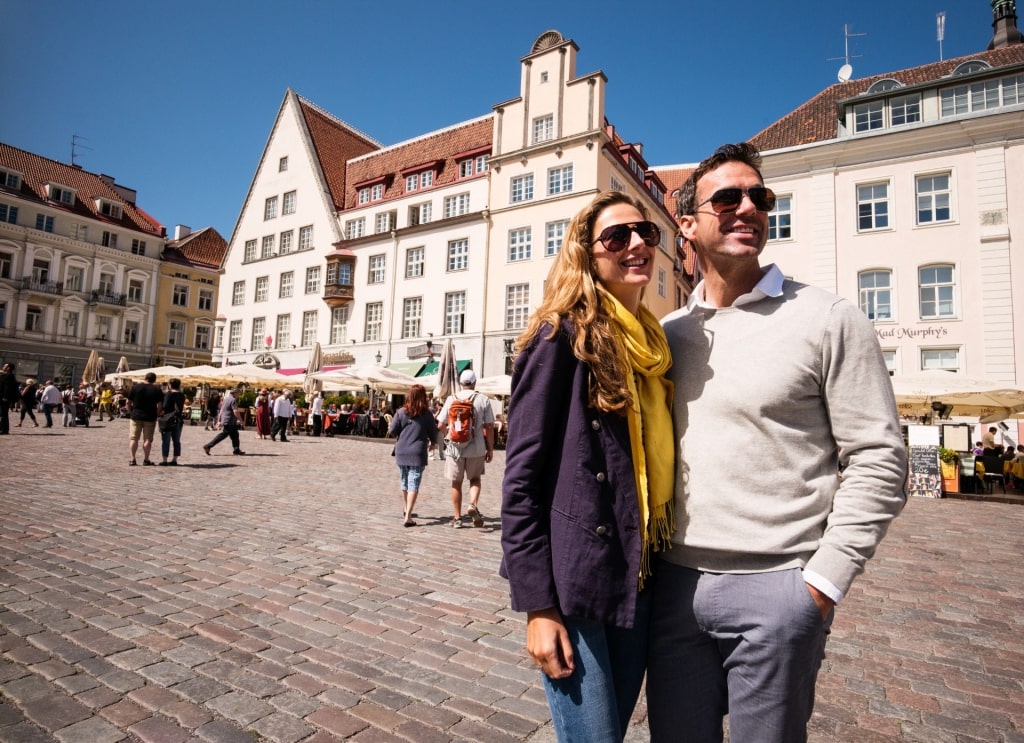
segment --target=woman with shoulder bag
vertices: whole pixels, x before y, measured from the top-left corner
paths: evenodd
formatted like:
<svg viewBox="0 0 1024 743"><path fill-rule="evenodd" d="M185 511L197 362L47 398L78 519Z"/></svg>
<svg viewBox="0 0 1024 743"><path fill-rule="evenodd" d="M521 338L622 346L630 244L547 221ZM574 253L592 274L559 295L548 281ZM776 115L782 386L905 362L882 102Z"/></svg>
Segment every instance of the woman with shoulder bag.
<svg viewBox="0 0 1024 743"><path fill-rule="evenodd" d="M163 414L174 413L174 417L168 424L160 420L162 461L157 464L160 466L176 466L181 450L180 438L183 422L181 413L184 408L184 395L180 390L181 380L173 377L169 382L170 389L165 393L162 405ZM168 462L168 456L170 452L173 443L173 458Z"/></svg>

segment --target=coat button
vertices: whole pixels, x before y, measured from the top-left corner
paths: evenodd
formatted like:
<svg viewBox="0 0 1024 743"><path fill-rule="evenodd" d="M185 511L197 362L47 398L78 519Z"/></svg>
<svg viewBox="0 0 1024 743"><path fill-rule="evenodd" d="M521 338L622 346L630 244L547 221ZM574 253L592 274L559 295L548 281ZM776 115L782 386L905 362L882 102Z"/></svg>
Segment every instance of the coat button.
<svg viewBox="0 0 1024 743"><path fill-rule="evenodd" d="M602 525L597 527L595 531L597 535L602 536L607 535L609 530L607 526Z"/></svg>
<svg viewBox="0 0 1024 743"><path fill-rule="evenodd" d="M602 472L598 472L596 476L596 480L599 482L604 482L606 479L606 474Z"/></svg>
<svg viewBox="0 0 1024 743"><path fill-rule="evenodd" d="M591 423L592 429L596 431L596 430L600 430L601 426L600 421L596 419L594 419Z"/></svg>

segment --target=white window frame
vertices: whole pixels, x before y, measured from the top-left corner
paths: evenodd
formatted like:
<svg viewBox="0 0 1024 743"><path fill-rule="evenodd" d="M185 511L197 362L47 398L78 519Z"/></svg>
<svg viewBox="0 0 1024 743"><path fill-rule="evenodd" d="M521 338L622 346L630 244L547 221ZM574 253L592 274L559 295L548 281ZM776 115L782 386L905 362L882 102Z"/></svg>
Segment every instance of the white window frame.
<svg viewBox="0 0 1024 743"><path fill-rule="evenodd" d="M462 291L445 293L445 335L451 335L461 334L465 332L466 292Z"/></svg>
<svg viewBox="0 0 1024 743"><path fill-rule="evenodd" d="M264 221L268 221L277 217L278 198L276 195L271 197L266 198L265 202L264 217Z"/></svg>
<svg viewBox="0 0 1024 743"><path fill-rule="evenodd" d="M942 347L938 348L920 348L920 364L922 370L940 370L956 372L960 370L960 349L957 347Z"/></svg>
<svg viewBox="0 0 1024 743"><path fill-rule="evenodd" d="M918 312L921 320L949 320L957 317L957 297L956 268L953 264L943 263L936 263L918 267ZM939 277L938 272L948 270L949 274L948 280ZM926 282L926 272L935 272L935 278ZM925 308L926 304L934 305L934 312L926 313ZM931 295L926 300L926 294Z"/></svg>
<svg viewBox="0 0 1024 743"><path fill-rule="evenodd" d="M776 242L793 239L792 228L792 220L793 214L791 194L777 195L775 207L768 214L768 241Z"/></svg>
<svg viewBox="0 0 1024 743"><path fill-rule="evenodd" d="M512 178L510 182L510 203L522 203L527 201L531 201L534 197L534 175L531 173Z"/></svg>
<svg viewBox="0 0 1024 743"><path fill-rule="evenodd" d="M252 322L250 348L254 351L256 351L264 346L264 341L266 334L266 317L255 317Z"/></svg>
<svg viewBox="0 0 1024 743"><path fill-rule="evenodd" d="M257 258L257 243L256 239L246 240L244 251L243 263L247 263L255 261Z"/></svg>
<svg viewBox="0 0 1024 743"><path fill-rule="evenodd" d="M294 230L288 230L280 233L279 247L278 254L283 255L292 252Z"/></svg>
<svg viewBox="0 0 1024 743"><path fill-rule="evenodd" d="M333 346L347 341L347 326L349 318L349 306L334 307L331 312L331 319L330 342Z"/></svg>
<svg viewBox="0 0 1024 743"><path fill-rule="evenodd" d="M447 260L447 272L460 271L468 269L469 243L467 237L448 241Z"/></svg>
<svg viewBox="0 0 1024 743"><path fill-rule="evenodd" d="M308 225L299 228L298 250L301 251L310 250L314 249L313 240L314 229L312 225Z"/></svg>
<svg viewBox="0 0 1024 743"><path fill-rule="evenodd" d="M186 344L185 339L187 328L186 322L179 320L171 320L168 322L167 343L170 346L184 347Z"/></svg>
<svg viewBox="0 0 1024 743"><path fill-rule="evenodd" d="M261 259L266 259L274 256L275 239L275 235L267 235L262 238L261 253Z"/></svg>
<svg viewBox="0 0 1024 743"><path fill-rule="evenodd" d="M425 246L418 246L407 249L406 253L405 270L405 278L418 278L424 276L425 250Z"/></svg>
<svg viewBox="0 0 1024 743"><path fill-rule="evenodd" d="M288 348L291 344L290 339L290 324L291 314L278 314L276 321L276 336L274 339L274 348L279 350Z"/></svg>
<svg viewBox="0 0 1024 743"><path fill-rule="evenodd" d="M519 330L525 328L529 315L530 289L529 283L522 283L506 285L505 308L505 330Z"/></svg>
<svg viewBox="0 0 1024 743"><path fill-rule="evenodd" d="M552 257L558 255L564 242L565 235L568 229L569 220L557 220L559 221L550 222L545 225L545 257Z"/></svg>
<svg viewBox="0 0 1024 743"><path fill-rule="evenodd" d="M311 347L316 342L318 321L318 313L315 309L303 312L301 345L304 347Z"/></svg>
<svg viewBox="0 0 1024 743"><path fill-rule="evenodd" d="M532 140L533 144L539 144L554 139L554 117L552 113L532 119Z"/></svg>
<svg viewBox="0 0 1024 743"><path fill-rule="evenodd" d="M209 350L211 347L211 342L212 336L210 327L206 325L196 325L194 335L194 347L199 350Z"/></svg>
<svg viewBox="0 0 1024 743"><path fill-rule="evenodd" d="M507 262L518 262L532 259L532 228L528 226L527 227L515 228L508 231L508 241Z"/></svg>
<svg viewBox="0 0 1024 743"><path fill-rule="evenodd" d="M264 302L269 301L269 276L261 276L256 278L255 284L254 301L257 302Z"/></svg>
<svg viewBox="0 0 1024 743"><path fill-rule="evenodd" d="M444 218L449 218L466 214L469 212L470 204L470 195L468 192L445 197L444 202Z"/></svg>
<svg viewBox="0 0 1024 743"><path fill-rule="evenodd" d="M368 277L367 282L370 284L384 283L386 276L386 254L378 254L369 257L368 262Z"/></svg>
<svg viewBox="0 0 1024 743"><path fill-rule="evenodd" d="M861 233L874 232L893 229L892 219L893 211L889 193L891 184L889 180L856 184L855 189L857 208L857 231ZM870 219L870 226L864 226L862 222L866 218ZM884 189L884 194L880 195L878 189ZM884 205L885 210L879 210L880 205ZM866 208L869 212L865 213Z"/></svg>
<svg viewBox="0 0 1024 743"><path fill-rule="evenodd" d="M572 192L574 184L574 166L571 164L555 167L548 170L548 195L550 196Z"/></svg>
<svg viewBox="0 0 1024 743"><path fill-rule="evenodd" d="M383 302L375 302L366 304L365 332L364 341L368 342L381 340L383 325Z"/></svg>
<svg viewBox="0 0 1024 743"><path fill-rule="evenodd" d="M184 307L188 308L189 300L189 289L188 285L174 283L172 286L172 299L171 304L175 306Z"/></svg>
<svg viewBox="0 0 1024 743"><path fill-rule="evenodd" d="M347 220L345 224L345 239L353 239L361 237L365 235L365 227L366 221L365 217L361 217L351 220Z"/></svg>
<svg viewBox="0 0 1024 743"><path fill-rule="evenodd" d="M306 268L305 285L305 293L307 295L320 293L321 287L321 266L312 266Z"/></svg>
<svg viewBox="0 0 1024 743"><path fill-rule="evenodd" d="M917 226L929 226L943 224L948 224L954 221L952 185L953 181L951 171L915 175L916 220ZM928 218L922 219L923 213Z"/></svg>
<svg viewBox="0 0 1024 743"><path fill-rule="evenodd" d="M884 268L862 270L858 275L858 292L860 309L873 322L891 322L895 320L894 309L895 311L893 276L892 270ZM887 278L887 282L883 284L878 284L878 279L883 276ZM870 278L870 286L866 284Z"/></svg>
<svg viewBox="0 0 1024 743"><path fill-rule="evenodd" d="M280 273L279 284L279 298L289 298L294 296L294 271L288 271Z"/></svg>
<svg viewBox="0 0 1024 743"><path fill-rule="evenodd" d="M402 333L401 337L404 339L420 337L421 333L422 309L422 297L412 297L403 299L403 318Z"/></svg>
<svg viewBox="0 0 1024 743"><path fill-rule="evenodd" d="M297 201L297 190L293 190L288 192L283 195L282 208L282 215L288 215L296 213Z"/></svg>
<svg viewBox="0 0 1024 743"><path fill-rule="evenodd" d="M245 280L235 281L233 285L232 300L232 306L239 306L245 304Z"/></svg>

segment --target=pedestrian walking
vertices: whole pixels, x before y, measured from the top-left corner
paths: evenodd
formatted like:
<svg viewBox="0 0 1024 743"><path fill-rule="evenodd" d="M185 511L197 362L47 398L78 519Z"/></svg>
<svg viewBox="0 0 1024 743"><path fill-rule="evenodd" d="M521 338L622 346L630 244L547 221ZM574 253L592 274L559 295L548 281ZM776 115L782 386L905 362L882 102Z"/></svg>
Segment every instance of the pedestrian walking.
<svg viewBox="0 0 1024 743"><path fill-rule="evenodd" d="M40 427L34 413L36 407L40 405L41 390L36 379L32 378L27 378L20 391L20 397L21 405L19 422L15 425L20 428L23 424L26 416L30 418L35 427Z"/></svg>
<svg viewBox="0 0 1024 743"><path fill-rule="evenodd" d="M62 397L59 389L55 386L51 380L46 380L40 399L43 408L43 412L46 422L45 428L53 428L53 419L52 414L56 407L61 404Z"/></svg>
<svg viewBox="0 0 1024 743"><path fill-rule="evenodd" d="M388 437L397 436L397 440L393 451L399 471L403 505L404 527L413 527L417 525L412 516L414 507L418 496L423 471L427 465L427 447L437 436L437 423L428 406L426 391L424 385L416 384L410 388L403 407L399 409L392 419L388 432Z"/></svg>
<svg viewBox="0 0 1024 743"><path fill-rule="evenodd" d="M9 434L10 421L9 416L11 408L20 400L20 391L16 378L14 364L4 364L0 373L0 435Z"/></svg>
<svg viewBox="0 0 1024 743"><path fill-rule="evenodd" d="M162 403L163 415L176 410L176 417L166 424L161 424L161 445L162 459L159 466L176 466L181 452L181 443L180 438L183 425L184 395L181 391L181 379L173 378L169 380L169 389L164 395ZM168 455L172 457L169 461Z"/></svg>
<svg viewBox="0 0 1024 743"><path fill-rule="evenodd" d="M236 386L225 394L221 403L218 414L220 430L214 438L203 447L204 453L211 456L211 449L226 438L230 438L234 455L242 455L246 453L240 449L239 423L236 415L237 399L241 392L240 386Z"/></svg>
<svg viewBox="0 0 1024 743"><path fill-rule="evenodd" d="M286 390L276 398L273 403L273 411L274 417L273 426L271 432L271 440L277 440L277 436L280 436L280 441L284 443L288 441L287 436L287 432L293 416L295 412L295 408L291 401L291 392Z"/></svg>

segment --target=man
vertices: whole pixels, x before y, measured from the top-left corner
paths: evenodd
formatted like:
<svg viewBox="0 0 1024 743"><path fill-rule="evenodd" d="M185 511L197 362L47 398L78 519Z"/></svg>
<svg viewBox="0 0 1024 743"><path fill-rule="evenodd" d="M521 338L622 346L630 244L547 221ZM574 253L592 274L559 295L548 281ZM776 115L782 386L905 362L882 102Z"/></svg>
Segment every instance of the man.
<svg viewBox="0 0 1024 743"><path fill-rule="evenodd" d="M271 434L271 439L277 441L276 437L280 434L280 441L284 443L288 441L287 436L288 429L295 411L291 401L291 392L286 390L276 398L273 403L273 413L274 417Z"/></svg>
<svg viewBox="0 0 1024 743"><path fill-rule="evenodd" d="M324 400L322 392L318 391L314 397L311 405L312 427L312 435L315 437L320 437L323 431L323 406Z"/></svg>
<svg viewBox="0 0 1024 743"><path fill-rule="evenodd" d="M992 425L982 437L982 443L983 455L987 456L995 454L996 446L995 436L996 436L998 429Z"/></svg>
<svg viewBox="0 0 1024 743"><path fill-rule="evenodd" d="M130 421L130 466L138 465L136 457L140 435L142 439L144 460L142 465L155 466L154 462L149 459L155 433L157 420L162 413L163 390L156 383L156 373L150 372L145 375L145 382L134 384L128 394L127 399Z"/></svg>
<svg viewBox="0 0 1024 743"><path fill-rule="evenodd" d="M475 527L483 527L484 521L478 505L482 479L486 463L492 462L494 442L493 430L494 416L490 403L486 396L475 391L477 379L474 370L466 369L460 375L460 390L447 399L438 417L440 427L445 429L448 438L453 434L448 428L449 411L454 400L472 400L474 421L470 439L465 445L450 444L445 467L445 477L451 481L451 493L454 516L451 523L454 528L462 528L463 479L470 479L470 503L466 511Z"/></svg>
<svg viewBox="0 0 1024 743"><path fill-rule="evenodd" d="M804 741L814 699L814 687L835 605L842 599L904 504L907 463L891 384L871 323L855 305L824 291L787 280L776 265L760 266L774 194L762 184L759 152L749 144L725 145L700 164L680 191L677 212L682 235L695 249L703 276L687 306L662 321L673 353L674 418L677 437L676 524L672 549L662 553L656 568L647 687L651 741L721 741L724 714L734 741ZM743 442L742 463L721 440Z"/></svg>
<svg viewBox="0 0 1024 743"><path fill-rule="evenodd" d="M20 398L20 390L15 374L15 364L4 364L0 373L0 436L9 434L10 421L9 414L11 408Z"/></svg>
<svg viewBox="0 0 1024 743"><path fill-rule="evenodd" d="M62 401L61 391L53 384L52 380L46 380L44 384L44 388L40 398L46 423L45 427L49 428L53 427L53 420L52 415L53 411Z"/></svg>
<svg viewBox="0 0 1024 743"><path fill-rule="evenodd" d="M225 394L219 408L218 419L221 429L211 441L203 447L204 452L209 456L213 447L226 438L230 438L233 448L233 455L242 455L246 453L240 449L239 424L236 414L237 404L237 399L241 392L240 386L236 386Z"/></svg>

